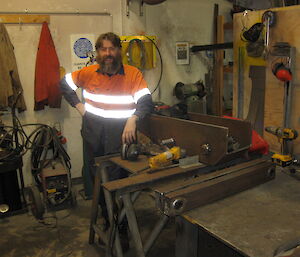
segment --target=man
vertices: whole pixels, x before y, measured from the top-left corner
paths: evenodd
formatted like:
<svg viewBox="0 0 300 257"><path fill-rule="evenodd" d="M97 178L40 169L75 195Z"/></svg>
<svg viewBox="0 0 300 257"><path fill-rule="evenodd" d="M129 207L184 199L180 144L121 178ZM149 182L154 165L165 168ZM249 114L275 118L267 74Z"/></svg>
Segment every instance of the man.
<svg viewBox="0 0 300 257"><path fill-rule="evenodd" d="M98 64L89 66L77 71L67 74L61 82L61 89L65 98L72 106L76 108L83 118L82 129L82 135L85 148L89 163L89 169L95 174L94 157L120 152L121 142L129 144L136 140L136 123L150 113L153 105L151 95L146 83L140 71L133 66L122 64L121 49L121 42L119 37L113 33L106 33L99 36L96 42L97 60ZM121 178L126 176L121 169L112 171L109 175L111 180ZM85 103L80 102L75 92L77 88L83 89L83 96ZM103 215L107 216L105 209L104 203L102 203Z"/></svg>

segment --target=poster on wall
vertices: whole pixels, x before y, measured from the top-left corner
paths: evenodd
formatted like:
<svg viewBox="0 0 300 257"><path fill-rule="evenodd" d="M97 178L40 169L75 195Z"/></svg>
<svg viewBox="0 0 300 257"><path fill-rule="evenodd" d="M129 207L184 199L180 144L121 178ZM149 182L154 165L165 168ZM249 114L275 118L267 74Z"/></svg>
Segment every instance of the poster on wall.
<svg viewBox="0 0 300 257"><path fill-rule="evenodd" d="M72 67L72 71L78 70L91 64L92 59L93 59L95 48L94 49L95 42L95 38L94 34L72 34L71 37L71 49Z"/></svg>

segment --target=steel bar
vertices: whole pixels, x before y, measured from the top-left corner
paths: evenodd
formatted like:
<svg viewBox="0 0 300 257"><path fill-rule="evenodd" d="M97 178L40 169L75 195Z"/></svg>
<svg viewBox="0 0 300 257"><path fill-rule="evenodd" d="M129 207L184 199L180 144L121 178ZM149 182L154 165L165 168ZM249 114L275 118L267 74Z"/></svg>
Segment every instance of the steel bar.
<svg viewBox="0 0 300 257"><path fill-rule="evenodd" d="M292 109L291 109L293 101L293 87L294 89L293 80L294 76L293 76L291 81L285 83L285 87L284 112L284 127L290 127L291 125L291 120L290 120ZM296 51L295 47L291 47L290 49L289 60L289 69L290 69L292 74L295 74L295 65Z"/></svg>
<svg viewBox="0 0 300 257"><path fill-rule="evenodd" d="M199 166L186 168L185 169L178 167L168 169L155 173L146 173L118 180L112 181L102 184L105 189L111 192L117 191L120 193L133 192L144 189L152 185L156 182L160 182L175 177L185 176L189 174L191 175L195 173L198 169L206 166L200 163Z"/></svg>
<svg viewBox="0 0 300 257"><path fill-rule="evenodd" d="M221 126L226 127L229 129L228 135L234 137L239 143L241 148L247 147L248 148L251 144L251 136L252 132L251 127L251 123L247 121L220 117L209 115L205 115L197 113L188 113L189 118L194 121Z"/></svg>
<svg viewBox="0 0 300 257"><path fill-rule="evenodd" d="M191 52L195 52L211 50L226 49L232 49L233 47L233 42L229 42L225 43L216 44L206 45L196 45L191 47Z"/></svg>
<svg viewBox="0 0 300 257"><path fill-rule="evenodd" d="M144 250L146 254L147 254L149 250L150 250L154 243L157 238L167 223L169 219L170 218L166 215L163 215L160 219L156 224L149 237L145 243Z"/></svg>
<svg viewBox="0 0 300 257"><path fill-rule="evenodd" d="M195 177L191 177L188 179L185 178L185 181L180 180L179 179L177 183L167 183L163 185L157 185L159 186L153 188L154 191L158 194L164 194L164 195L191 187L191 186L198 185L201 183L207 182L214 179L231 174L235 172L238 172L247 168L253 167L254 168L264 163L269 163L269 159L267 158L259 158L253 160L240 163L236 165L233 165L230 167L225 168L215 167L215 171L209 172L205 172L197 174L196 175Z"/></svg>
<svg viewBox="0 0 300 257"><path fill-rule="evenodd" d="M134 203L138 197L140 195L141 191L135 191L137 192L133 192L131 196L131 200L133 204ZM118 222L120 225L125 216L126 212L125 213L125 208L122 208L121 212L118 219Z"/></svg>
<svg viewBox="0 0 300 257"><path fill-rule="evenodd" d="M231 173L225 176L220 177L195 185L163 195L163 198L162 202L165 202L163 212L168 215L177 215L181 213L192 209L212 202L242 191L262 183L269 181L275 177L275 166L270 162L265 162L255 166L246 168L237 172Z"/></svg>
<svg viewBox="0 0 300 257"><path fill-rule="evenodd" d="M99 166L96 170L95 180L94 183L93 198L91 212L90 228L89 239L89 244L94 244L95 234L94 224L98 223L97 222L98 210L98 206L100 194L101 178L101 172Z"/></svg>
<svg viewBox="0 0 300 257"><path fill-rule="evenodd" d="M112 233L114 221L113 215L114 217L113 208L114 206L112 194L109 191L105 190L104 189L105 200L110 223L109 235L111 235L113 232ZM114 229L116 230L115 235L114 245L116 252L117 257L123 257L123 254L121 246L118 228L116 224L115 223L116 228ZM107 166L103 165L101 165L101 179L103 182L104 183L108 181ZM110 246L108 243L106 246L106 255L107 257L111 257L110 252Z"/></svg>
<svg viewBox="0 0 300 257"><path fill-rule="evenodd" d="M145 257L145 253L143 248L142 241L140 235L139 229L134 210L130 197L130 194L128 193L124 193L126 194L122 195L123 200L127 218L128 219L128 223L130 230L134 243L136 249L137 257Z"/></svg>
<svg viewBox="0 0 300 257"><path fill-rule="evenodd" d="M95 231L96 233L101 239L101 241L103 241L106 246L109 242L109 240L106 233L101 229L99 227L97 224L93 224L94 233Z"/></svg>
<svg viewBox="0 0 300 257"><path fill-rule="evenodd" d="M252 126L253 129L261 135L263 134L264 128L264 113L260 110L264 110L265 100L266 77L266 67L264 66L250 65L249 72L249 78L251 79L252 83L251 95L250 100L247 117L246 118L247 121L251 122Z"/></svg>
<svg viewBox="0 0 300 257"><path fill-rule="evenodd" d="M241 119L245 118L244 117L244 68L244 56L245 52L244 47L239 47L238 52L238 77L237 96L238 94L237 100L237 104L238 106L237 111L237 117Z"/></svg>
<svg viewBox="0 0 300 257"><path fill-rule="evenodd" d="M26 14L31 15L69 15L86 16L111 16L111 13L104 11L106 12L78 12L80 11L72 12L40 12L32 11L34 12L29 11L19 12L10 12L0 11L0 14L3 15L15 14L26 15Z"/></svg>
<svg viewBox="0 0 300 257"><path fill-rule="evenodd" d="M204 123L156 115L150 115L143 123L139 125L139 130L147 136L152 139L153 142L158 143L162 140L168 138L173 138L178 146L186 150L187 156L198 155L200 162L211 165L217 164L227 153L228 139L228 129L227 127Z"/></svg>
<svg viewBox="0 0 300 257"><path fill-rule="evenodd" d="M229 121L226 119L207 115L207 117L199 115L193 115L196 117L203 117L200 119L196 119L196 121L179 119L164 116L154 115L150 115L143 123L139 125L139 130L154 142L158 143L162 140L168 138L173 138L178 146L185 150L188 156L199 155L199 161L208 165L215 165L244 155L246 150L250 147L251 141L251 128L250 124L246 122L244 126L240 126L243 121ZM233 134L233 139L239 138L242 143L239 149L231 151L228 147L230 134ZM211 123L207 123L208 120Z"/></svg>

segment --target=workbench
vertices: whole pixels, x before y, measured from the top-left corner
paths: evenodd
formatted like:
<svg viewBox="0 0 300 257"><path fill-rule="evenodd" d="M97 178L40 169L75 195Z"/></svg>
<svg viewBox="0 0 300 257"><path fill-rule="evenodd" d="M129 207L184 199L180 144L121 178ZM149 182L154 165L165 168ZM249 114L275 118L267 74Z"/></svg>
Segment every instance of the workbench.
<svg viewBox="0 0 300 257"><path fill-rule="evenodd" d="M148 173L143 170L149 165L145 156L140 156L137 162L130 162L122 159L118 156L106 158L104 157L96 158L96 162L99 167L96 175L93 200L91 224L89 242L93 244L95 232L107 243L107 239L101 232L97 226L98 203L99 197L99 189L101 185L104 187L105 199L108 200L108 210L112 209L112 193L115 192L122 196L124 207L119 216L119 222L126 213L128 220L129 226L137 253L137 256L145 256L153 244L155 240L167 222L169 216L162 212L161 218L157 223L151 234L143 245L140 236L139 229L136 219L133 207L133 203L137 196L138 191L147 188L156 193L163 192L162 189L171 184L181 183L182 177L188 175L193 177L192 173L210 167L200 163L196 166L185 168L177 167L167 168L158 172ZM114 164L125 169L130 173L137 174L143 173L143 176L134 176L129 179L122 179L109 182L106 179L107 166ZM180 215L185 219L178 219L178 224L181 222L188 227L189 223L196 224L201 227L202 216L197 214L197 210L205 210L206 206ZM203 214L203 221L208 220L207 224L220 218L218 213L224 205L222 204L214 210L210 210ZM198 256L196 255L190 255L191 251L196 251L198 244L194 233L192 236L194 242L193 247L180 247L181 250L177 250L178 257L185 256ZM182 229L178 234L179 245L182 246L184 242L191 243L189 233ZM115 247L118 256L123 256L118 236L116 234ZM223 216L228 227L231 218ZM189 254L182 253L182 249L188 250ZM192 232L193 233L198 230L197 226ZM113 217L112 210L109 216ZM251 179L247 176L244 180ZM245 214L240 219L244 220ZM262 161L254 160L254 163ZM249 201L245 199L245 205ZM246 162L240 166L247 165ZM227 243L227 238L223 240ZM253 212L252 216L257 215ZM221 171L217 171L213 174L220 172ZM228 214L231 210L229 207ZM236 225L234 228L227 229L236 229ZM215 217L212 219L208 218ZM255 201L257 200L255 196Z"/></svg>
<svg viewBox="0 0 300 257"><path fill-rule="evenodd" d="M192 257L201 256L200 251L201 244L198 231L207 233L221 242L233 249L232 255L226 255L224 251L224 256L240 256L263 257L272 257L275 250L280 246L296 239L300 239L300 181L299 181L280 171L277 171L275 179L251 189L245 191L218 201L187 212L177 218L177 226L181 229L177 232L176 257L180 257L187 256ZM212 249L212 255L205 255L205 257L215 257Z"/></svg>
<svg viewBox="0 0 300 257"><path fill-rule="evenodd" d="M114 215L113 212L114 207L113 198L113 191L122 196L124 207L120 212L118 216L118 221L120 224L125 215L126 215L137 256L140 257L144 257L150 249L163 228L167 223L169 217L163 213L144 244L142 242L133 206L133 202L137 199L140 190L148 188L156 182L163 180L164 181L181 173L191 172L205 165L201 164L188 168L173 167L163 170L163 174L154 173L150 174L146 173L147 178L147 182L141 183L137 182L133 188L131 184L126 184L126 178L109 182L108 181L108 172L109 168L115 165L123 168L133 175L141 172L148 166L147 157L145 156L140 156L138 160L134 162L123 160L118 156L106 156L96 158L95 160L97 168L95 179L93 197L90 228L89 243L93 245L96 233L106 245L106 256L112 256L109 238L110 231L103 233L97 224L98 213L99 209L98 202L99 204L100 187L103 186L105 199L111 224L112 224ZM116 256L121 257L123 256L118 232L117 230L114 242L114 249ZM118 188L122 184L122 190L115 191L114 187Z"/></svg>

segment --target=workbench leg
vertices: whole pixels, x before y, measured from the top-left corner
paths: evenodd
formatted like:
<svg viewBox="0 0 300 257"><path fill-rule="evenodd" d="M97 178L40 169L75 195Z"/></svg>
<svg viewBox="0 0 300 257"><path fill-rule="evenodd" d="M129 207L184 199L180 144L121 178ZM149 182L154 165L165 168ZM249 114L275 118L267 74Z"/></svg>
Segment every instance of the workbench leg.
<svg viewBox="0 0 300 257"><path fill-rule="evenodd" d="M180 216L176 216L176 237L175 252L175 256L178 257L197 257L198 255L198 230L197 226L189 222L185 219Z"/></svg>
<svg viewBox="0 0 300 257"><path fill-rule="evenodd" d="M99 203L100 192L101 182L101 172L99 167L97 167L96 172L94 185L93 196L91 212L90 232L89 237L89 244L93 244L94 243L95 235L94 224L98 223L97 222L98 213Z"/></svg>
<svg viewBox="0 0 300 257"><path fill-rule="evenodd" d="M116 251L116 256L119 257L123 257L122 247L121 246L118 228L118 225L113 223L115 223L114 218L114 204L112 194L108 191L104 189L105 203L106 201L107 210L109 218L110 225L109 234L110 236L112 233L113 228L115 225L115 234L114 247ZM109 181L108 177L107 168L106 166L102 166L101 169L101 178L103 183L107 182ZM108 244L106 248L106 256L110 256L110 245ZM107 241L110 243L110 240Z"/></svg>
<svg viewBox="0 0 300 257"><path fill-rule="evenodd" d="M131 202L134 203L138 197L140 195L141 191L137 191L133 193L132 192L131 198ZM121 212L119 216L118 224L121 224L126 214L125 212L125 208L122 208Z"/></svg>
<svg viewBox="0 0 300 257"><path fill-rule="evenodd" d="M126 214L128 221L129 228L133 239L137 254L137 257L145 257L145 255L139 230L135 214L131 199L129 193L125 193L127 194L122 195L123 203L124 201L124 206Z"/></svg>
<svg viewBox="0 0 300 257"><path fill-rule="evenodd" d="M150 235L145 244L144 250L145 252L146 255L151 248L157 238L167 223L169 219L170 218L166 215L163 215L156 224Z"/></svg>

